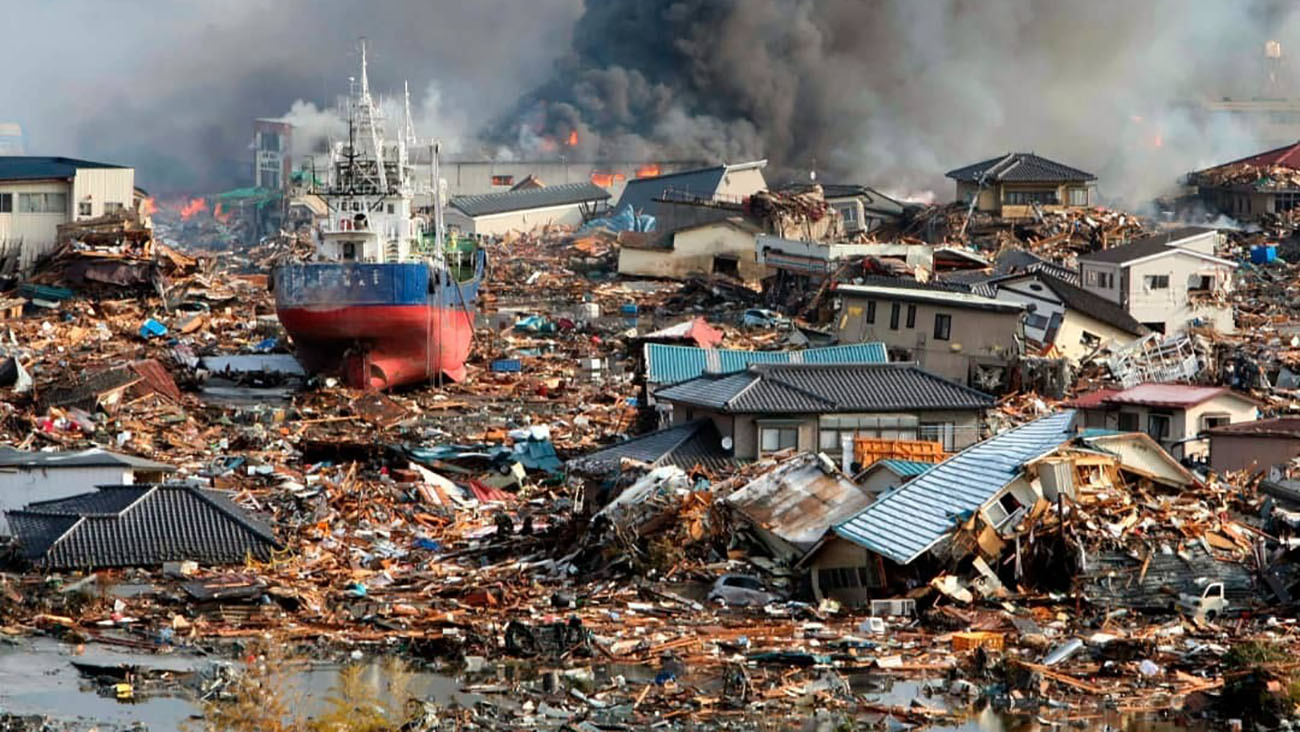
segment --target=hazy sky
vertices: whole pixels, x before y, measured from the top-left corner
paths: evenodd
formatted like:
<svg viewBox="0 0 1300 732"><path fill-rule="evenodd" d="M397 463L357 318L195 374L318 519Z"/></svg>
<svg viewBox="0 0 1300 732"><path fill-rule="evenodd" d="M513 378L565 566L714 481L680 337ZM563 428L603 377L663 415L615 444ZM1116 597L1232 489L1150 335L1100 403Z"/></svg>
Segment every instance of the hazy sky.
<svg viewBox="0 0 1300 732"><path fill-rule="evenodd" d="M1031 150L1100 174L1102 195L1131 200L1157 192L1188 170L1252 151L1262 142L1251 128L1205 122L1175 101L1234 95L1300 96L1289 73L1291 52L1300 53L1294 4L1269 2L946 0L485 0L464 1L224 0L51 0L8 7L0 118L23 124L29 153L81 156L136 166L139 185L161 193L199 192L248 184L252 118L287 114L310 129L329 129L331 106L357 65L356 39L369 38L373 85L397 93L409 79L421 133L440 135L464 154L545 155L557 139L580 133L571 156L728 159L768 156L777 171L798 176L815 166L825 179L870 183L890 190L950 193L943 171L1011 150ZM1269 84L1263 48L1270 37L1282 41L1281 82Z"/></svg>

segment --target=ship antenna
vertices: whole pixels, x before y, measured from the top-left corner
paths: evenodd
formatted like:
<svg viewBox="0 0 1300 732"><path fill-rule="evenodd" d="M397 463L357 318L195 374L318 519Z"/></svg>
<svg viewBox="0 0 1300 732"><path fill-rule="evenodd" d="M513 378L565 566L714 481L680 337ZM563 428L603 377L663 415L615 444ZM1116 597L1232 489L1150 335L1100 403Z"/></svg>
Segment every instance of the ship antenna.
<svg viewBox="0 0 1300 732"><path fill-rule="evenodd" d="M434 208L435 246L435 259L440 267L444 264L444 243L445 233L441 191L440 170L440 156L441 142L437 141L431 145L432 185L432 192Z"/></svg>

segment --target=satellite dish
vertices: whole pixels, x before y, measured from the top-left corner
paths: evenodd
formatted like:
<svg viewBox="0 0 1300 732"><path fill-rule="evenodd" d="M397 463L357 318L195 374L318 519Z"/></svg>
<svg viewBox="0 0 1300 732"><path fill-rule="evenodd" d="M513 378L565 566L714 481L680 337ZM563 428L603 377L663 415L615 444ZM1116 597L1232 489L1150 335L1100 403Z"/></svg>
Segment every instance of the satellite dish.
<svg viewBox="0 0 1300 732"><path fill-rule="evenodd" d="M733 439L729 436L724 436L721 441L721 445L724 450L728 451L732 450L734 444Z"/></svg>

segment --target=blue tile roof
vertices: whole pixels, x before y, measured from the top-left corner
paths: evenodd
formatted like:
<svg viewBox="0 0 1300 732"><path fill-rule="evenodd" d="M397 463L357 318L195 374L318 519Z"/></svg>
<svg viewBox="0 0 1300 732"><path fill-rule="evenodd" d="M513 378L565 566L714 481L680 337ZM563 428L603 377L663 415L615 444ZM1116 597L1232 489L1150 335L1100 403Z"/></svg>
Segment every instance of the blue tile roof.
<svg viewBox="0 0 1300 732"><path fill-rule="evenodd" d="M979 510L1020 474L1024 463L1049 452L1071 439L1075 412L1068 410L1047 416L997 435L964 450L880 499L833 529L837 535L900 564L909 564L932 547L953 529L957 522Z"/></svg>
<svg viewBox="0 0 1300 732"><path fill-rule="evenodd" d="M699 377L711 366L714 373L734 373L746 370L750 364L761 363L888 363L888 358L885 346L881 341L857 344L812 348L800 351L753 351L726 349L710 349L649 343L645 347L647 381L652 384L673 384Z"/></svg>
<svg viewBox="0 0 1300 732"><path fill-rule="evenodd" d="M935 466L935 463L890 458L878 462L901 477L915 477L923 474Z"/></svg>

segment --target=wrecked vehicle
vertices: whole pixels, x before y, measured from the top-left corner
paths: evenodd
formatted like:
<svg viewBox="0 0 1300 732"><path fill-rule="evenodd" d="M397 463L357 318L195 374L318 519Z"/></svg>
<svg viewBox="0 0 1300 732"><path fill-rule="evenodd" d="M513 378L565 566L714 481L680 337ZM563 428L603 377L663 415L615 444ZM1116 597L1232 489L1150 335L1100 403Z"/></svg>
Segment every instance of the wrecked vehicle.
<svg viewBox="0 0 1300 732"><path fill-rule="evenodd" d="M760 607L782 599L779 595L766 589L762 582L753 576L734 574L727 574L717 579L708 595L708 601L713 602L719 601L730 606L749 606Z"/></svg>
<svg viewBox="0 0 1300 732"><path fill-rule="evenodd" d="M1223 616L1228 606L1228 602L1225 596L1224 584L1220 582L1210 582L1205 584L1203 590L1199 593L1180 593L1177 598L1172 604L1174 609L1199 621L1214 622ZM1198 584L1205 582L1203 578Z"/></svg>

